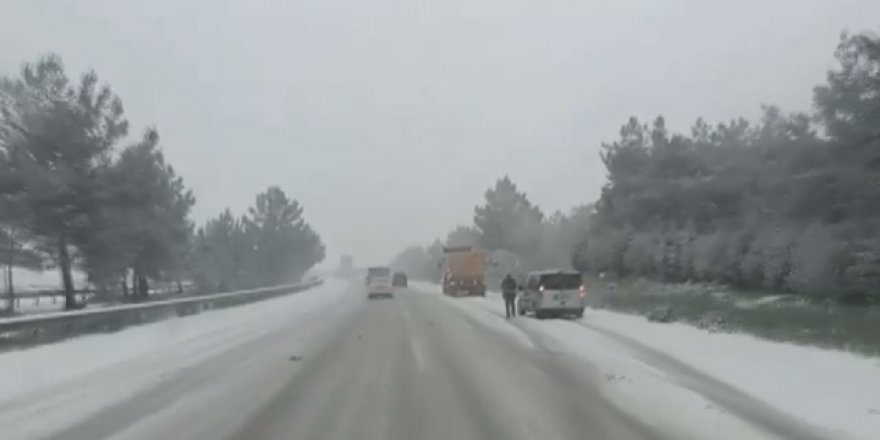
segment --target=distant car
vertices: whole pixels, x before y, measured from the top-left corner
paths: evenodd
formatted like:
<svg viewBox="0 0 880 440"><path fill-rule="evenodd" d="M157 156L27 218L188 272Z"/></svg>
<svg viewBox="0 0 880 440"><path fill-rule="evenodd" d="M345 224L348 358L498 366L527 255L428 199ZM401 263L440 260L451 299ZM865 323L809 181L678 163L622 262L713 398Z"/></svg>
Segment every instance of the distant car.
<svg viewBox="0 0 880 440"><path fill-rule="evenodd" d="M368 299L379 298L393 298L393 293L391 269L387 267L370 267L368 271L366 279L367 295Z"/></svg>
<svg viewBox="0 0 880 440"><path fill-rule="evenodd" d="M408 283L407 275L403 272L394 272L392 279L392 287L407 287Z"/></svg>
<svg viewBox="0 0 880 440"><path fill-rule="evenodd" d="M529 273L525 285L518 298L518 306L519 314L533 313L536 318L567 315L580 317L584 314L586 290L581 273L574 271L539 271Z"/></svg>

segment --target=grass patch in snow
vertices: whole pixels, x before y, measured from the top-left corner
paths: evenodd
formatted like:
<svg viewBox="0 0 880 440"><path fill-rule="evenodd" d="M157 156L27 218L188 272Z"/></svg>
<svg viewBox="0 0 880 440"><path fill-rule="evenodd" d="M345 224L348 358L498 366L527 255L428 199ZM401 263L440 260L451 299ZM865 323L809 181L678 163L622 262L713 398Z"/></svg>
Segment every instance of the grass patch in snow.
<svg viewBox="0 0 880 440"><path fill-rule="evenodd" d="M858 307L827 303L812 302L790 295L756 295L705 284L686 283L682 284L664 284L642 280L627 281L605 282L596 281L592 283L589 305L594 308L605 308L621 312L646 315L659 307L672 307L674 320L715 331L736 332L746 333L770 340L842 350L880 356L880 308L867 306Z"/></svg>

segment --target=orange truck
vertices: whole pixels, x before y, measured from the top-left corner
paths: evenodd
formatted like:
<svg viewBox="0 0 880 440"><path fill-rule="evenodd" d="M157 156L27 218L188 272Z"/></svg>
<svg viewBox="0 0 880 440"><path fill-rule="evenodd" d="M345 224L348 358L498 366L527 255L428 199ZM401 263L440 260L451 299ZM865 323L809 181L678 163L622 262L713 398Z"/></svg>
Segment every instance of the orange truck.
<svg viewBox="0 0 880 440"><path fill-rule="evenodd" d="M488 264L488 257L486 253L470 246L444 247L445 258L443 266L442 290L444 294L454 296L466 295L471 296L485 296L486 289L485 276Z"/></svg>

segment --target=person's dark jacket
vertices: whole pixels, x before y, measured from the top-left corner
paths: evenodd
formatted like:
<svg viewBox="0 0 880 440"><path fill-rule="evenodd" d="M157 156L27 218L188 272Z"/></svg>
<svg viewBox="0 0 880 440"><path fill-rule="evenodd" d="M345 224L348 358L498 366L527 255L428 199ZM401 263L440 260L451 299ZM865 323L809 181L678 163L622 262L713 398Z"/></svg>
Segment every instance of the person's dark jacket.
<svg viewBox="0 0 880 440"><path fill-rule="evenodd" d="M516 294L517 284L515 280L512 277L508 276L503 279L501 286L502 293L507 296L511 296Z"/></svg>

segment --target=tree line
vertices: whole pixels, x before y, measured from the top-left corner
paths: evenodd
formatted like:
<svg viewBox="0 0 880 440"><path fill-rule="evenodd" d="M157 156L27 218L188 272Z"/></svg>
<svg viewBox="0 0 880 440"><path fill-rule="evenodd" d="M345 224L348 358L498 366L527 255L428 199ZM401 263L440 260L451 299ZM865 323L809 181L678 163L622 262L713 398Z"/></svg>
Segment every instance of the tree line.
<svg viewBox="0 0 880 440"><path fill-rule="evenodd" d="M324 259L326 250L318 234L303 220L303 208L296 200L290 199L279 187L270 187L267 191L258 195L254 204L245 215L236 218L228 209L198 229L194 237L192 276L199 285L211 291L218 291L297 281L309 269Z"/></svg>
<svg viewBox="0 0 880 440"><path fill-rule="evenodd" d="M604 272L676 282L691 281L724 283L744 289L792 293L856 301L870 300L880 293L880 36L869 32L843 35L834 54L839 64L813 92L813 111L787 114L774 105L764 105L759 121L740 119L713 125L699 118L687 133L671 133L661 115L647 125L634 117L621 127L619 139L602 145L601 158L608 175L599 199L578 216L555 215L547 220L506 177L486 194L486 204L475 209L474 224L454 233L492 250L505 250L534 268L548 264L547 255L567 255L571 265L585 272ZM563 225L574 222L575 237L550 232L554 222ZM430 254L431 245L421 252Z"/></svg>
<svg viewBox="0 0 880 440"><path fill-rule="evenodd" d="M22 66L18 75L0 76L0 252L9 298L14 298L13 267L33 269L58 268L68 310L81 307L75 302L73 272L83 272L100 295L116 295L139 300L148 296L151 280L177 283L180 289L184 281L195 281L202 291L281 282L294 279L323 258L323 246L318 235L302 219L302 208L275 186L257 197L254 207L242 218L232 220L234 230L226 237L221 230L232 215L227 212L197 228L189 216L196 199L162 153L158 129L147 128L138 140L129 140L129 125L122 102L107 84L102 84L94 71L85 72L77 82L67 77L61 57L50 53ZM226 257L217 254L228 251L236 254L243 266L228 270Z"/></svg>
<svg viewBox="0 0 880 440"><path fill-rule="evenodd" d="M529 270L539 268L571 268L572 255L580 239L585 236L592 214L592 207L588 205L575 207L567 213L556 212L548 216L536 205L531 202L525 192L520 190L509 176L503 176L490 188L485 191L483 204L474 207L473 224L457 226L444 237L426 246L411 246L400 252L391 262L392 267L405 271L416 277L435 281L440 279L444 246L472 245L489 252L493 264L490 269L490 281L497 281L503 274L511 273L521 277Z"/></svg>

